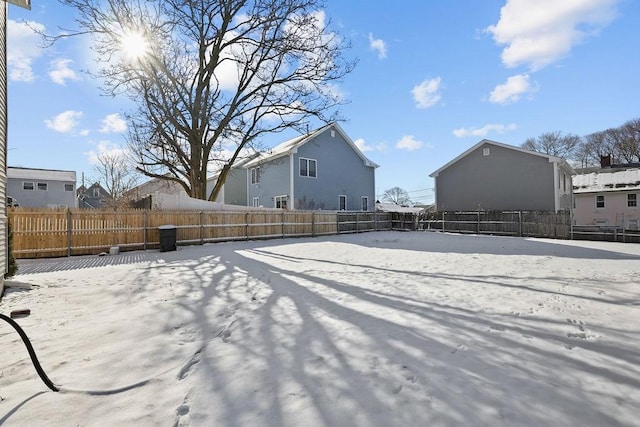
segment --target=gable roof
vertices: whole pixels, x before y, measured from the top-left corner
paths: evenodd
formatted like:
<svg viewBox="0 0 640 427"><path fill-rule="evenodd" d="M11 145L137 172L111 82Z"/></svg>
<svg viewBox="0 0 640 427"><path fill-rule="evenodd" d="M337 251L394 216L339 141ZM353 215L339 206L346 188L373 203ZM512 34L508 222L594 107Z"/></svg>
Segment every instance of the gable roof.
<svg viewBox="0 0 640 427"><path fill-rule="evenodd" d="M473 152L483 145L488 144L507 149L523 153L537 156L545 158L552 163L558 163L564 166L572 174L576 173L566 161L565 162L562 158L514 146L501 143L486 139L484 139L479 142L429 175L431 177L437 177L439 173Z"/></svg>
<svg viewBox="0 0 640 427"><path fill-rule="evenodd" d="M573 190L574 194L598 192L604 192L640 190L640 168L630 168L628 169L610 169L584 174L577 175L572 178Z"/></svg>
<svg viewBox="0 0 640 427"><path fill-rule="evenodd" d="M76 171L46 169L30 168L7 166L7 177L15 179L47 180L58 181L76 181Z"/></svg>
<svg viewBox="0 0 640 427"><path fill-rule="evenodd" d="M299 147L312 140L317 136L330 129L334 128L354 151L363 161L366 166L376 168L380 166L369 160L355 144L338 124L333 122L319 128L307 134L296 137L286 141L274 147L268 151L259 155L255 158L245 164L244 167L248 168L256 166L265 162L289 155Z"/></svg>

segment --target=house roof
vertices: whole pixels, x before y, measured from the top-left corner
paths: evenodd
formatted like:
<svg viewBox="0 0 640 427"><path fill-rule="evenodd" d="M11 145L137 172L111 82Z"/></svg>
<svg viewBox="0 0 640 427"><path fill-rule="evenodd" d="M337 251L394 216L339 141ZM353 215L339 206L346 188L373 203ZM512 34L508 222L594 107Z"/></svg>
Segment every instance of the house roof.
<svg viewBox="0 0 640 427"><path fill-rule="evenodd" d="M380 166L369 160L355 144L351 139L338 124L334 122L319 128L307 134L293 138L278 145L266 152L262 153L254 159L246 163L244 167L248 168L291 154L297 148L314 139L315 137L328 130L334 128L350 146L354 151L363 161L365 165L375 168Z"/></svg>
<svg viewBox="0 0 640 427"><path fill-rule="evenodd" d="M422 207L414 207L404 206L398 205L394 203L376 203L375 208L376 206L376 211L382 212L405 213L419 213L425 209Z"/></svg>
<svg viewBox="0 0 640 427"><path fill-rule="evenodd" d="M573 190L574 194L586 193L624 191L635 190L640 190L640 168L630 168L628 169L609 169L578 175L572 177Z"/></svg>
<svg viewBox="0 0 640 427"><path fill-rule="evenodd" d="M437 177L439 173L473 152L483 145L488 144L520 152L545 158L550 162L554 163L558 163L564 166L571 174L575 174L575 172L568 163L561 158L543 153L537 152L514 146L501 143L486 139L484 139L479 142L429 175L431 177Z"/></svg>
<svg viewBox="0 0 640 427"><path fill-rule="evenodd" d="M7 167L7 178L38 180L72 181L76 182L76 171L41 169L32 168L14 167Z"/></svg>
<svg viewBox="0 0 640 427"><path fill-rule="evenodd" d="M234 162L231 168L231 170L240 168L260 155L260 153L256 152ZM220 175L221 171L222 170L218 170L212 175L207 178L208 182L212 181L216 181Z"/></svg>

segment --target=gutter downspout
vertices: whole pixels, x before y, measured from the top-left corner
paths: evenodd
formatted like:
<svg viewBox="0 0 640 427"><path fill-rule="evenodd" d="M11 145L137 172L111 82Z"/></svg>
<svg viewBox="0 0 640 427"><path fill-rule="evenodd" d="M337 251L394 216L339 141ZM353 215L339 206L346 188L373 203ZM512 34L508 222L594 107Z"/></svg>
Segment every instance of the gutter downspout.
<svg viewBox="0 0 640 427"><path fill-rule="evenodd" d="M295 174L295 169L294 154L297 153L297 149L294 148L289 154L290 158L290 187L289 191L290 201L288 204L290 210L295 210L294 180Z"/></svg>
<svg viewBox="0 0 640 427"><path fill-rule="evenodd" d="M558 212L559 210L560 204L559 175L559 163L557 162L553 162L554 180L554 212Z"/></svg>

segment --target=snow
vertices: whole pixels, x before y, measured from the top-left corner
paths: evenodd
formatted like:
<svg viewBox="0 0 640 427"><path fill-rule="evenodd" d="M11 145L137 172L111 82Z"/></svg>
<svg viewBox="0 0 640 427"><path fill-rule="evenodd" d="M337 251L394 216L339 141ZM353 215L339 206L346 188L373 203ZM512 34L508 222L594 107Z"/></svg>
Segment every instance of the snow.
<svg viewBox="0 0 640 427"><path fill-rule="evenodd" d="M574 193L604 192L609 191L631 191L640 189L640 169L636 168L630 168L626 169L611 169L603 170L586 174L580 174L572 177L574 190Z"/></svg>
<svg viewBox="0 0 640 427"><path fill-rule="evenodd" d="M0 313L29 308L32 315L17 320L30 337L46 373L63 392L54 394L40 381L17 334L7 325L0 326L0 425L32 425L319 426L541 426L640 426L640 244L532 239L423 232L378 232L313 238L223 243L179 248L174 252L129 252L113 256L24 261L0 303Z"/></svg>

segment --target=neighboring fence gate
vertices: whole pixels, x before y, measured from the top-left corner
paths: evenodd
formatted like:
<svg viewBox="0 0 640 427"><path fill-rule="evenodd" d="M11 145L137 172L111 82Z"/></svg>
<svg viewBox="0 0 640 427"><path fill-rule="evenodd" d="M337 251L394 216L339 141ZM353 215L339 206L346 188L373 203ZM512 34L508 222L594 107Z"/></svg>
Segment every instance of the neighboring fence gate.
<svg viewBox="0 0 640 427"><path fill-rule="evenodd" d="M475 211L473 212L435 212L422 215L418 221L419 229L443 231L462 233L503 235L525 237L541 237L567 239L571 238L571 217L569 212L511 211Z"/></svg>

